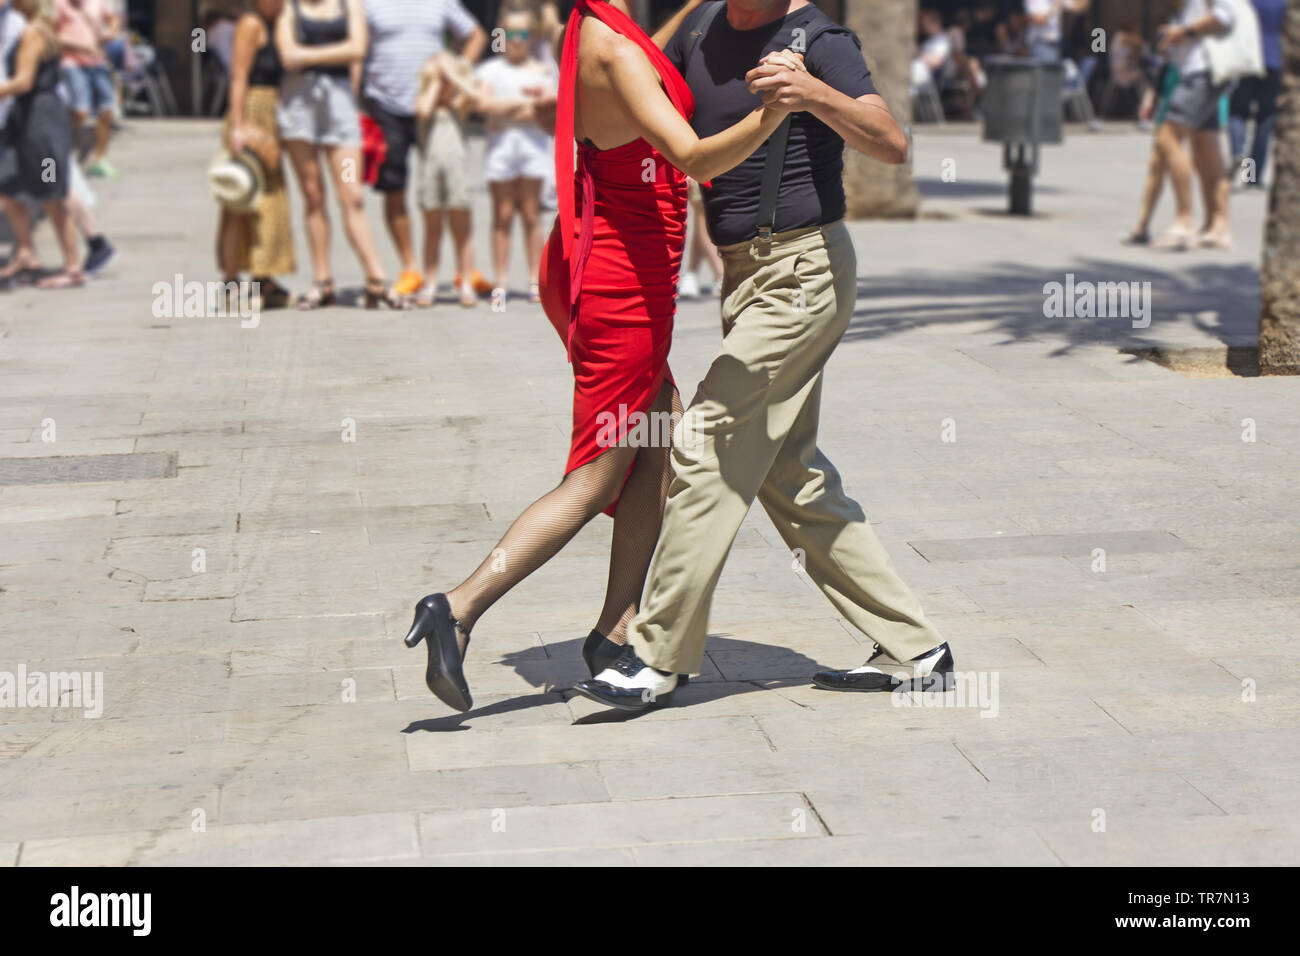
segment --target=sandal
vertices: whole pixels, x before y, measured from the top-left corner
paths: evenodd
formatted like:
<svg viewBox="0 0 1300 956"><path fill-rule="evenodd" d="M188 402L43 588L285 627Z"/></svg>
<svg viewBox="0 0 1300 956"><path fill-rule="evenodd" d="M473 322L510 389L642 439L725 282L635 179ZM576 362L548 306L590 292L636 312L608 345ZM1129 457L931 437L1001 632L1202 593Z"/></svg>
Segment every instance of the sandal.
<svg viewBox="0 0 1300 956"><path fill-rule="evenodd" d="M1123 245L1130 246L1148 246L1152 244L1152 239L1148 231L1134 231L1121 235L1119 240Z"/></svg>
<svg viewBox="0 0 1300 956"><path fill-rule="evenodd" d="M79 270L64 271L39 279L36 283L36 288L44 290L51 290L77 288L85 285L86 279L85 274Z"/></svg>
<svg viewBox="0 0 1300 956"><path fill-rule="evenodd" d="M0 284L18 283L32 273L39 271L41 267L39 261L33 257L24 257L14 256L8 262L4 268L0 270Z"/></svg>
<svg viewBox="0 0 1300 956"><path fill-rule="evenodd" d="M260 300L260 307L266 310L283 309L288 307L292 297L288 289L269 277L256 280L261 291Z"/></svg>
<svg viewBox="0 0 1300 956"><path fill-rule="evenodd" d="M478 302L478 296L472 284L467 282L460 286L460 290L459 303L461 307L468 308L473 308L477 306Z"/></svg>
<svg viewBox="0 0 1300 956"><path fill-rule="evenodd" d="M1162 235L1150 243L1151 248L1156 249L1174 251L1189 251L1193 246L1197 237L1190 231L1176 227L1172 227Z"/></svg>
<svg viewBox="0 0 1300 956"><path fill-rule="evenodd" d="M535 282L530 285L529 302L535 304L540 303L541 301L540 284Z"/></svg>
<svg viewBox="0 0 1300 956"><path fill-rule="evenodd" d="M364 299L364 307L369 310L377 309L381 303L388 308L397 311L408 309L408 304L405 298L394 288L387 288L387 279L379 278L367 278Z"/></svg>
<svg viewBox="0 0 1300 956"><path fill-rule="evenodd" d="M1233 246L1233 240L1230 233L1201 233L1197 238L1197 247L1204 249L1215 249L1225 251L1231 250Z"/></svg>
<svg viewBox="0 0 1300 956"><path fill-rule="evenodd" d="M437 301L437 288L436 284L429 284L422 287L419 291L414 300L414 306L418 308L429 308L434 306Z"/></svg>
<svg viewBox="0 0 1300 956"><path fill-rule="evenodd" d="M336 300L335 284L331 278L326 280L313 282L311 289L298 299L298 309L304 311L310 311L333 305Z"/></svg>

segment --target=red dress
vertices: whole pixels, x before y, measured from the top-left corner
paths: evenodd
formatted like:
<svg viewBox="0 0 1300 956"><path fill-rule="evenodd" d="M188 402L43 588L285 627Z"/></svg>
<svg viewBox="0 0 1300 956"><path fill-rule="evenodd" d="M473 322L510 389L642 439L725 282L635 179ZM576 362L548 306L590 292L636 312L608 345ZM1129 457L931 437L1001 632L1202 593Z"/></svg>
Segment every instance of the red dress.
<svg viewBox="0 0 1300 956"><path fill-rule="evenodd" d="M556 157L559 216L543 255L540 278L543 308L567 346L574 373L573 432L566 474L598 457L628 433L628 415L647 412L670 374L667 363L676 304L676 289L685 243L687 206L686 178L643 138L607 151L585 143L578 147L575 167L573 151L574 101L577 82L577 48L582 16L592 15L641 46L659 73L670 101L687 120L694 112L694 99L679 72L634 21L602 0L578 0L566 30L557 108Z"/></svg>

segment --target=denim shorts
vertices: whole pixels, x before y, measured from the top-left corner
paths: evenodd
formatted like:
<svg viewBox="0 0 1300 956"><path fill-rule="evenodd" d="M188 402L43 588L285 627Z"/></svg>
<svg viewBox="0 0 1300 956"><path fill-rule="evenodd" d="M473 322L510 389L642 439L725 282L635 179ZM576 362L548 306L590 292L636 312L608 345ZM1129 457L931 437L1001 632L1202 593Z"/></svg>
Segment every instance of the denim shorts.
<svg viewBox="0 0 1300 956"><path fill-rule="evenodd" d="M112 76L107 66L98 65L94 66L64 66L62 76L69 106L71 111L97 115L114 110L116 95Z"/></svg>
<svg viewBox="0 0 1300 956"><path fill-rule="evenodd" d="M1227 91L1228 84L1214 84L1208 72L1200 72L1182 77L1180 84L1172 92L1168 101L1167 119L1195 131L1217 131L1227 123L1224 95Z"/></svg>
<svg viewBox="0 0 1300 956"><path fill-rule="evenodd" d="M359 146L361 142L360 115L349 77L312 71L286 73L281 83L277 119L281 137L285 141L299 141L321 146Z"/></svg>

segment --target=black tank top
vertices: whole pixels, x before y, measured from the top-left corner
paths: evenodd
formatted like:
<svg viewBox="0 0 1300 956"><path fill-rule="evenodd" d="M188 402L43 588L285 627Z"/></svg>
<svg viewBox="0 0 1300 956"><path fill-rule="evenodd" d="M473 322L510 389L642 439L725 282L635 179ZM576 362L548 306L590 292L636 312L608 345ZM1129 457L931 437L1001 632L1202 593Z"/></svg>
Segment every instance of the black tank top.
<svg viewBox="0 0 1300 956"><path fill-rule="evenodd" d="M293 0L297 29L297 40L304 46L321 46L344 42L349 37L349 19L346 2L341 16L328 19L316 19L303 16L298 0ZM351 69L346 65L334 65L312 68L308 71L334 76L348 77Z"/></svg>
<svg viewBox="0 0 1300 956"><path fill-rule="evenodd" d="M274 22L262 16L267 32L267 43L256 52L250 71L248 81L250 86L278 87L284 72L274 38Z"/></svg>

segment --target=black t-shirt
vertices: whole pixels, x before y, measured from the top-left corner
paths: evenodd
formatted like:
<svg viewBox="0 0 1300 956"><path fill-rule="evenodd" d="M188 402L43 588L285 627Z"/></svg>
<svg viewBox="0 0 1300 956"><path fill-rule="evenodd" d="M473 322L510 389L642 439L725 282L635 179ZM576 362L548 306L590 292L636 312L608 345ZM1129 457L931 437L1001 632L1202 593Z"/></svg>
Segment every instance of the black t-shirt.
<svg viewBox="0 0 1300 956"><path fill-rule="evenodd" d="M697 103L691 126L702 139L732 126L762 104L762 97L750 93L744 77L767 53L793 47L797 29L805 39L827 18L811 4L763 27L739 32L729 24L725 12L715 15L716 4L707 4L685 21L664 49L667 56L687 80ZM775 221L776 232L835 222L846 214L843 184L843 138L807 111L793 114ZM746 241L756 236L762 177L767 153L766 143L738 167L713 179L711 189L703 190L710 238L719 246ZM838 25L815 38L805 53L805 65L813 76L854 99L876 92L855 35ZM683 62L693 29L704 29L688 65Z"/></svg>

